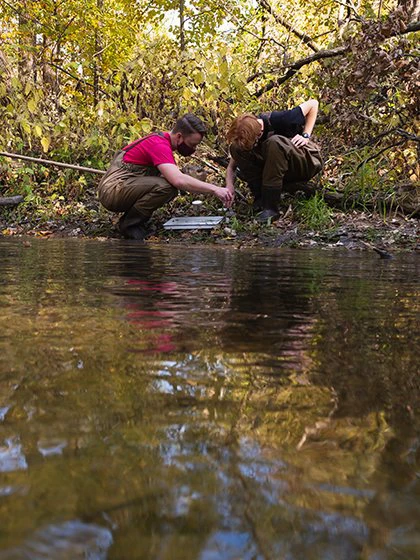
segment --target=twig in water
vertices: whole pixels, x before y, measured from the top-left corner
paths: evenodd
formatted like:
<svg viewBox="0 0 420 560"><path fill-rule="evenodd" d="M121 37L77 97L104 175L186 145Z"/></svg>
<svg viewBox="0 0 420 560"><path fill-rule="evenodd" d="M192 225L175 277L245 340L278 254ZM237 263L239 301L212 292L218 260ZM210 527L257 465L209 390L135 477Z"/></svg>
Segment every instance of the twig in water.
<svg viewBox="0 0 420 560"><path fill-rule="evenodd" d="M382 259L392 259L393 257L390 253L383 249L381 249L375 246L363 241L361 241L362 244L378 253Z"/></svg>

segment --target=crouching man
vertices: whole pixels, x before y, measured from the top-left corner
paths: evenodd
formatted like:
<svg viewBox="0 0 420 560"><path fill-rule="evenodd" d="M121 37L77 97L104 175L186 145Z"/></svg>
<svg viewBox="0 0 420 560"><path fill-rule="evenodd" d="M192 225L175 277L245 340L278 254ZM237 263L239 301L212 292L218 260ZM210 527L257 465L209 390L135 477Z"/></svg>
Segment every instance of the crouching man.
<svg viewBox="0 0 420 560"><path fill-rule="evenodd" d="M175 198L179 190L212 195L220 199L225 207L230 207L233 200L233 193L225 188L199 180L181 172L175 161L173 152L176 151L183 156L191 156L205 135L206 129L201 120L193 114L187 114L178 120L171 132L156 132L139 139L126 146L115 155L110 167L99 183L98 192L99 200L104 207L111 211L124 213L119 222L119 230L124 237L130 239L143 240L147 234L146 224L154 211Z"/></svg>
<svg viewBox="0 0 420 560"><path fill-rule="evenodd" d="M234 119L227 134L231 157L227 170L226 183L228 189L234 196L234 185L237 167L239 170L239 175L248 185L254 197L254 208L261 210L256 219L262 223L279 218L278 203L283 190L294 192L297 184L306 182L321 171L323 164L319 148L310 138L317 117L318 103L316 99L311 99L292 109L261 114L257 116L245 114Z"/></svg>

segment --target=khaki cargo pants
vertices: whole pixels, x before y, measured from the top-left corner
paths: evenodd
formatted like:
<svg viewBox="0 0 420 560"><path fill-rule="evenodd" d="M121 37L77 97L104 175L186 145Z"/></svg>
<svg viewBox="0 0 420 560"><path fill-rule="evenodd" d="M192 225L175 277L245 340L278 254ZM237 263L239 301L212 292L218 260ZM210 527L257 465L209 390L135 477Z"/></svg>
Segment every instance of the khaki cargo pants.
<svg viewBox="0 0 420 560"><path fill-rule="evenodd" d="M98 196L102 205L110 211L125 213L134 208L141 215L148 219L155 210L172 200L179 192L162 176L157 175L158 171L156 168L124 163L122 159L125 152L120 150L114 157L110 167L98 185Z"/></svg>
<svg viewBox="0 0 420 560"><path fill-rule="evenodd" d="M292 144L291 139L278 135L272 135L259 146L251 151L243 151L231 146L231 154L240 170L239 177L252 186L265 187L283 188L288 191L288 185L301 182L305 182L309 180L322 170L323 162L318 146L310 140L307 145L301 148L297 148Z"/></svg>

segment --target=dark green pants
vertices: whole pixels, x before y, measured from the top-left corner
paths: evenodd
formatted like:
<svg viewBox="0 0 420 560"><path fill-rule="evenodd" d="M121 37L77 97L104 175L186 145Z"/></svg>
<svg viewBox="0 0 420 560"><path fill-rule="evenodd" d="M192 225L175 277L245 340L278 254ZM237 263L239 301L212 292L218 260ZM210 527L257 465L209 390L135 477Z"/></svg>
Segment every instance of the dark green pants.
<svg viewBox="0 0 420 560"><path fill-rule="evenodd" d="M238 166L240 171L239 176L250 185L251 189L258 188L283 188L287 190L289 185L296 183L308 181L321 171L323 163L319 149L315 143L310 140L306 146L299 148L295 147L289 138L277 135L273 135L256 148L250 151L238 150L231 146L231 154Z"/></svg>
<svg viewBox="0 0 420 560"><path fill-rule="evenodd" d="M177 189L170 184L165 178L156 175L157 169L131 164L126 164L121 160L125 152L121 151L115 155L110 167L100 182L98 188L98 196L102 205L110 211L119 212L127 212L133 208L142 216L149 218L155 210L172 200L178 193Z"/></svg>

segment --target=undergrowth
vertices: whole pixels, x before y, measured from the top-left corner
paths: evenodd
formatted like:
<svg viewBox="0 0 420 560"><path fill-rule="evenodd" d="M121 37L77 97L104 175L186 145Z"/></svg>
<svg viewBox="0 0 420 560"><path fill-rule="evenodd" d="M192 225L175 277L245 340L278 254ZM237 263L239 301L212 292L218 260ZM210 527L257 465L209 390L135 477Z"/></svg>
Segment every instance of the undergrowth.
<svg viewBox="0 0 420 560"><path fill-rule="evenodd" d="M317 192L314 196L306 200L298 201L296 207L296 212L302 227L318 231L325 229L327 229L333 225L332 216L332 211L325 201L321 193Z"/></svg>

